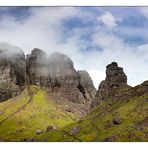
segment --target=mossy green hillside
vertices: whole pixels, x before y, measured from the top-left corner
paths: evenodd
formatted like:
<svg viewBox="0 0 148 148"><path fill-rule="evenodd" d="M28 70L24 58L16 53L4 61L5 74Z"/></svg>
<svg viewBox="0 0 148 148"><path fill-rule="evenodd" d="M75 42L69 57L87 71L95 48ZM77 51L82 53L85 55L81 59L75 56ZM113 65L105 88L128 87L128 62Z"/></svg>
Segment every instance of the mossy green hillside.
<svg viewBox="0 0 148 148"><path fill-rule="evenodd" d="M61 132L57 131L50 132L42 135L40 135L38 140L41 141L43 137L45 138L46 136L46 141L124 141L148 141L148 115L148 95L146 94L139 97L130 98L129 100L119 100L111 106L107 103L114 100L111 98L106 102L105 102L100 106L97 108L86 117L84 119L80 120L76 123L73 123L63 128L61 128ZM76 134L72 135L71 135L69 131L75 127L79 127L81 131ZM120 117L122 120L120 124L114 124L113 125L113 120L117 117ZM112 123L110 126L108 123ZM64 134L66 133L64 132L69 133L69 134Z"/></svg>
<svg viewBox="0 0 148 148"><path fill-rule="evenodd" d="M35 86L32 86L31 89L34 95L32 101L23 109L18 112L0 125L0 139L2 139L6 141L18 141L29 138L37 138L37 134L34 132L38 129L44 132L45 132L47 127L53 125L57 127L57 128L61 128L66 125L73 123L75 121L75 117L71 114L66 114L58 105L54 103L54 101L47 97L47 95L45 91ZM11 113L16 111L16 110L22 106L30 99L26 89L20 96L14 98L4 102L0 103L0 121L1 121L11 114Z"/></svg>
<svg viewBox="0 0 148 148"><path fill-rule="evenodd" d="M31 86L31 90L33 93L33 97L31 101L25 108L21 110L1 124L0 125L0 139L7 141L22 141L25 139L34 139L37 141L148 141L148 94L146 93L140 96L134 97L127 99L121 99L109 98L101 103L98 107L85 117L78 120L73 114L65 112L61 107L54 102L54 100L50 99L46 91L35 86ZM0 103L0 122L7 117L13 112L14 112L22 106L27 103L30 98L27 89L22 92L23 93L19 96L11 99L4 102ZM72 135L70 131L75 127L80 129L78 133L73 134ZM49 126L56 126L57 128L53 130L46 132L46 128ZM122 119L118 124L113 122L116 118ZM40 134L36 134L37 128L43 132Z"/></svg>

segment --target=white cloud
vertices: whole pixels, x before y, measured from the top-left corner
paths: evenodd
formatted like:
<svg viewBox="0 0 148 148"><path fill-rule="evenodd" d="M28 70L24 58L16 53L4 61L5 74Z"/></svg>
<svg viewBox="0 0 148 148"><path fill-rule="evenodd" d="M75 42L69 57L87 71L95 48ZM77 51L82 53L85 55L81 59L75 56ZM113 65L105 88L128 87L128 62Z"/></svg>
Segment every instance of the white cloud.
<svg viewBox="0 0 148 148"><path fill-rule="evenodd" d="M63 8L63 7L54 8L42 7L40 8L36 7L38 8L31 8L30 11L30 16L24 20L18 21L16 20L18 19L13 16L9 15L5 16L2 17L0 21L0 35L1 33L0 40L2 42L7 42L11 44L17 45L25 50L25 53L29 53L31 49L35 48L36 47L41 48L45 50L50 53L54 51L54 50L58 50L57 42L61 37L62 26L61 24L63 19L71 17L76 15L77 11L77 9L70 7Z"/></svg>
<svg viewBox="0 0 148 148"><path fill-rule="evenodd" d="M123 67L129 79L129 85L136 85L147 79L147 74L148 64L146 63L148 50L146 45L138 47L133 47L127 44L119 37L112 33L108 33L102 30L100 26L95 28L94 26L90 27L77 28L69 31L71 35L65 42L59 42L64 38L63 35L67 31L62 24L63 20L68 19L74 17L78 17L82 20L87 20L89 15L89 19L93 19L91 13L86 12L82 11L77 7L40 7L35 8L30 8L30 16L22 20L18 21L16 17L9 15L5 16L0 19L0 41L15 45L22 48L26 53L30 53L33 48L40 48L50 54L55 51L58 51L68 55L74 62L76 69L83 69L88 71L93 80L95 86L97 89L99 84L105 77L105 66L113 61L117 61L121 67ZM84 34L92 29L93 33L90 35L92 40L91 44L94 45L99 46L103 49L102 51L92 50L85 52L81 52L81 49L87 46L81 37L82 34ZM104 24L111 28L117 26L116 21L114 17L108 12L104 14Z"/></svg>
<svg viewBox="0 0 148 148"><path fill-rule="evenodd" d="M116 20L114 16L113 17L112 13L108 12L105 12L102 16L98 17L98 20L101 20L104 24L110 28L112 28L116 26L117 26Z"/></svg>
<svg viewBox="0 0 148 148"><path fill-rule="evenodd" d="M97 32L93 34L92 38L93 42L93 44L97 45L104 49L105 48L111 48L109 47L114 48L112 47L116 48L120 47L123 43L123 42L120 38L115 35L111 33L101 32L103 31L98 30Z"/></svg>

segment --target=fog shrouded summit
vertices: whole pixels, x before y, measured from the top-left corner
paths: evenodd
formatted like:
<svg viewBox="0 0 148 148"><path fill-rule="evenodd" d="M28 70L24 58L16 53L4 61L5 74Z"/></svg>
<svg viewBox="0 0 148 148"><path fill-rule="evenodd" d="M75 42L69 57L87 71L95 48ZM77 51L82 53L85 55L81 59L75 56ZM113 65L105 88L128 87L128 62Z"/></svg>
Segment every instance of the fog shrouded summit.
<svg viewBox="0 0 148 148"><path fill-rule="evenodd" d="M15 46L11 45L7 43L0 43L0 48L1 52L0 57L3 58L1 57L5 58L3 57L10 58L11 59L17 55L22 54L24 54L22 50L19 48Z"/></svg>
<svg viewBox="0 0 148 148"><path fill-rule="evenodd" d="M25 84L26 66L25 56L23 52L20 48L4 43L0 43L0 101L5 101L3 100L9 99L15 96L16 96L21 93L21 92L24 88Z"/></svg>

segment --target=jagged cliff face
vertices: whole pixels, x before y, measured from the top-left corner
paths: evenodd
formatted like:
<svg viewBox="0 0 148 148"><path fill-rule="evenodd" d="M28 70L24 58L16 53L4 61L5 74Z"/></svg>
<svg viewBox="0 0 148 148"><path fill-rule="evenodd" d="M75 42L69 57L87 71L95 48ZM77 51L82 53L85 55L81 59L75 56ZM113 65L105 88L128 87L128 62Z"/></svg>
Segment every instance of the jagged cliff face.
<svg viewBox="0 0 148 148"><path fill-rule="evenodd" d="M81 116L85 115L89 110L91 102L95 95L96 91L92 81L89 75L86 71L76 71L73 64L72 60L64 54L56 53L51 54L48 58L45 52L41 50L36 48L32 50L31 54L27 55L26 60L24 53L19 48L15 47L15 51L13 46L7 45L7 47L5 43L5 47L3 44L3 48L0 48L0 54L1 52L0 61L0 100L2 101L13 97L18 95L25 87L25 80L27 85L36 85L45 88L48 92L49 98L54 100L63 107L66 111L75 113Z"/></svg>
<svg viewBox="0 0 148 148"><path fill-rule="evenodd" d="M25 56L21 49L18 48L10 45L9 44L1 43L0 46L0 101L3 101L19 94L24 87L25 83L25 75L26 67Z"/></svg>

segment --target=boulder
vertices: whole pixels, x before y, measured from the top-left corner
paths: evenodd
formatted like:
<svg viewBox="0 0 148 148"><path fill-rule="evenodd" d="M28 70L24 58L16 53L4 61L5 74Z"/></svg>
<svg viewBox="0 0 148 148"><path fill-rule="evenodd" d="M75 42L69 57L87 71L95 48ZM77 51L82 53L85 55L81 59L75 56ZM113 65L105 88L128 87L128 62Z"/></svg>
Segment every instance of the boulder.
<svg viewBox="0 0 148 148"><path fill-rule="evenodd" d="M122 118L120 117L115 117L112 122L117 125L121 124L122 122Z"/></svg>
<svg viewBox="0 0 148 148"><path fill-rule="evenodd" d="M70 134L72 135L76 134L80 132L80 127L75 127L70 130Z"/></svg>
<svg viewBox="0 0 148 148"><path fill-rule="evenodd" d="M38 129L34 132L38 135L41 134L44 132L42 130Z"/></svg>

